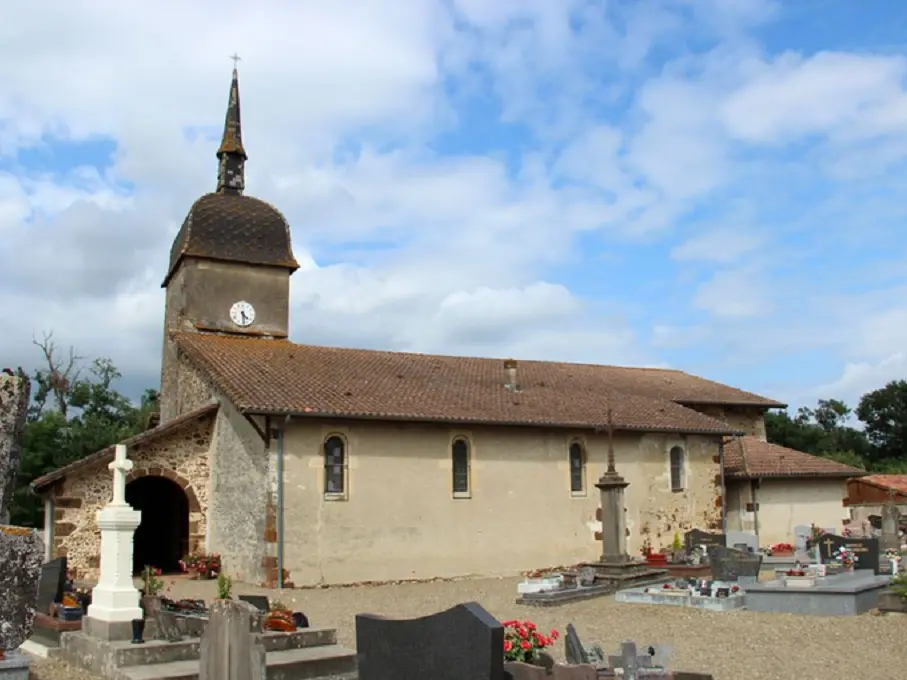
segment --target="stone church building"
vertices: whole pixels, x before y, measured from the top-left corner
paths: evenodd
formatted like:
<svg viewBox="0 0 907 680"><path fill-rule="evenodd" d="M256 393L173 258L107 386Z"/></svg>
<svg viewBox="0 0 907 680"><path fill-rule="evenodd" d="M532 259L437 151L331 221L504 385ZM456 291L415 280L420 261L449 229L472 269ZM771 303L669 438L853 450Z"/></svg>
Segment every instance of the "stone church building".
<svg viewBox="0 0 907 680"><path fill-rule="evenodd" d="M245 151L241 133L238 79L234 70L214 192L194 202L175 239L163 285L166 290L159 423L125 443L135 467L128 479L127 500L143 514L135 540L135 567L149 564L173 571L187 552L219 553L229 574L243 581L275 583L280 563L286 581L304 585L500 574L596 559L601 516L595 482L607 465L609 410L617 469L628 480L626 522L632 552L648 540L656 548L670 544L675 533L694 527L753 529L758 503L751 495L762 473L789 483L776 499L783 517L817 511L814 498L822 498L825 527L844 518L844 479L858 471L798 453L799 462L765 444L764 413L783 403L675 370L427 355L294 344L289 338L290 279L296 268L289 225L277 208L244 194ZM100 535L93 516L110 498L112 447L37 479L31 488L45 499L45 529L51 556L66 555L80 578L97 574ZM753 477L746 450L757 451L761 473ZM805 480L821 491L803 494Z"/></svg>

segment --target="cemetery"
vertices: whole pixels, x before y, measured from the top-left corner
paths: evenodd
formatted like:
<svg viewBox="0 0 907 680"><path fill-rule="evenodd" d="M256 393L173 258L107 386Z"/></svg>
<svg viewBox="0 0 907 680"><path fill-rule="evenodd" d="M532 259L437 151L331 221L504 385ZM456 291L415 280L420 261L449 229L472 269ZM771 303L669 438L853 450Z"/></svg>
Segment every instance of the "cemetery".
<svg viewBox="0 0 907 680"><path fill-rule="evenodd" d="M0 599L0 680L27 680L35 658L46 657L90 673L92 678L115 680L314 678L338 680L393 680L412 677L482 680L633 678L641 677L704 680L728 677L705 665L698 669L676 668L672 647L663 644L669 629L657 624L662 637L628 639L619 632L606 643L585 644L572 620L545 626L552 617L496 619L480 602L429 600L417 616L399 617L363 613L363 588L322 591L355 622L353 636L318 624L314 591L300 591L283 603L262 592L233 595L233 583L227 574L219 571L216 581L170 580L174 592L162 592L166 582L155 567L146 567L137 586L132 577L132 534L142 517L124 501L125 479L132 465L125 447L119 446L109 468L113 478L111 501L96 516L101 535L100 576L96 584L80 587L69 578L65 556L43 563L44 545L35 530L0 525L0 587L15 596ZM891 578L899 571L900 553L890 548L882 553L879 539L847 537L816 531L793 551L794 566L776 567L775 579L759 582L766 557L747 535L711 533L694 528L677 537L663 566L657 559L635 559L627 556L624 526L618 521L602 522L602 558L567 569L541 570L517 584L517 607L591 599L585 606L613 623L626 603L658 605L657 623L683 607L703 616L744 609L756 612L791 612L844 618L876 608L887 613L907 610L907 580ZM625 484L611 462L599 483L604 508L621 507ZM729 627L701 619L698 636L730 636ZM9 379L0 384L5 402L27 403L27 397L9 391ZM13 448L7 439L2 449L7 473L14 465ZM752 641L754 628L749 624L738 629L740 646ZM670 568L694 567L696 572L672 574ZM869 621L879 634L889 630Z"/></svg>

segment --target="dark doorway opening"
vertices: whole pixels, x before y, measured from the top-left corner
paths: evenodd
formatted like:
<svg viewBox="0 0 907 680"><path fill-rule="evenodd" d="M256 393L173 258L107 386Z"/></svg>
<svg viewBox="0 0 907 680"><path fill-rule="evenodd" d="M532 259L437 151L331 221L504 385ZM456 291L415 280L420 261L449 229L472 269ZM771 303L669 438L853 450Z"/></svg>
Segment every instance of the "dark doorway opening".
<svg viewBox="0 0 907 680"><path fill-rule="evenodd" d="M166 477L146 476L130 482L126 488L126 500L133 508L142 512L141 522L135 533L134 542L133 571L137 574L147 565L159 568L164 573L176 573L180 571L179 562L187 552L189 535L189 509L187 496L180 486Z"/></svg>

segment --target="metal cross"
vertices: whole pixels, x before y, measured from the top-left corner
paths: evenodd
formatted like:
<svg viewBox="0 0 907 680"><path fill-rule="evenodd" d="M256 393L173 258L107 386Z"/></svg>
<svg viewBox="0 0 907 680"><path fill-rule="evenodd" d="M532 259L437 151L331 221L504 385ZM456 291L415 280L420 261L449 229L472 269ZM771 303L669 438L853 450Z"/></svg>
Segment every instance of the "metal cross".
<svg viewBox="0 0 907 680"><path fill-rule="evenodd" d="M613 417L611 408L609 406L607 413L608 452L607 456L608 466L607 471L610 473L616 473L614 453L613 442Z"/></svg>
<svg viewBox="0 0 907 680"><path fill-rule="evenodd" d="M237 55L239 54L234 53L235 54L229 57L229 58L234 61L234 70L236 70L238 62L242 59Z"/></svg>
<svg viewBox="0 0 907 680"><path fill-rule="evenodd" d="M640 657L637 653L637 648L635 643L631 641L624 641L621 646L621 656L609 655L609 665L613 670L622 669L624 680L639 680L639 668L652 668L651 656L647 655Z"/></svg>
<svg viewBox="0 0 907 680"><path fill-rule="evenodd" d="M126 445L117 445L115 449L115 459L108 465L108 469L114 473L114 484L112 505L125 505L125 496L126 476L134 467L133 462L126 457Z"/></svg>

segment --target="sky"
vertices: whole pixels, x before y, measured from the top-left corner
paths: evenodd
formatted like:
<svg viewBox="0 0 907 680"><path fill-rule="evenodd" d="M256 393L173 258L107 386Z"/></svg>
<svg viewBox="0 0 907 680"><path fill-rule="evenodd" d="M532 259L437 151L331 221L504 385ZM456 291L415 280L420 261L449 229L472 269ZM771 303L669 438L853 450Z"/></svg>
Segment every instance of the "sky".
<svg viewBox="0 0 907 680"><path fill-rule="evenodd" d="M171 242L193 201L216 186L216 150L223 127L234 52L238 53L244 142L248 155L246 193L273 203L289 218L299 269L292 278L291 338L301 343L438 353L673 367L800 406L831 397L849 402L907 373L907 47L907 7L889 0L493 0L273 0L267 3L159 0L155 3L34 1L0 6L0 364L35 368L42 358L32 339L52 330L57 344L87 358L109 357L125 375L119 387L132 396L159 384L164 278Z"/></svg>

